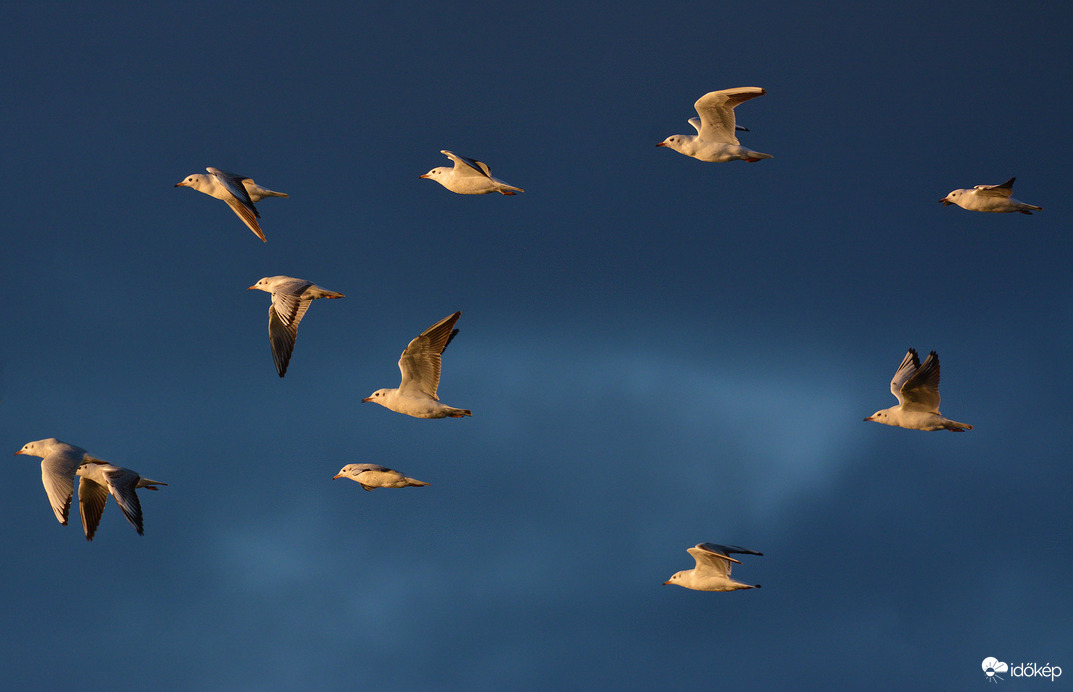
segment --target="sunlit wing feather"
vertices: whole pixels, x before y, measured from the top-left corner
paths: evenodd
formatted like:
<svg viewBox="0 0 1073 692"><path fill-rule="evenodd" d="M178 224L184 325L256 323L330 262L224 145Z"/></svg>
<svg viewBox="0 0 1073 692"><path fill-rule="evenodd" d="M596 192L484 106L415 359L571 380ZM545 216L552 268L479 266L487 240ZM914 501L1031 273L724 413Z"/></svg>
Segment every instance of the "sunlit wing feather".
<svg viewBox="0 0 1073 692"><path fill-rule="evenodd" d="M933 350L916 371L903 385L901 389L904 408L910 410L921 410L935 413L939 413L940 396L939 392L940 370L938 356Z"/></svg>
<svg viewBox="0 0 1073 692"><path fill-rule="evenodd" d="M917 370L920 366L919 358L915 349L910 348L893 377L891 383L891 392L897 399L900 405L904 403L902 392L903 385Z"/></svg>
<svg viewBox="0 0 1073 692"><path fill-rule="evenodd" d="M437 400L437 392L441 368L441 354L456 333L453 327L462 313L456 312L433 325L411 341L400 357L399 363L402 379L399 390L403 394L412 396L417 395L427 396Z"/></svg>

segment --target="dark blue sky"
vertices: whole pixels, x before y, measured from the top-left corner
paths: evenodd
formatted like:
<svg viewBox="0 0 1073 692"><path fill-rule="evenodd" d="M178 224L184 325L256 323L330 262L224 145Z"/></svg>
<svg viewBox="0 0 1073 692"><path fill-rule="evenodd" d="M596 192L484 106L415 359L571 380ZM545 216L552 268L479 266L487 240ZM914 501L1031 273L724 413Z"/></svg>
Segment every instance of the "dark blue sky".
<svg viewBox="0 0 1073 692"><path fill-rule="evenodd" d="M1071 344L1070 132L1073 10L1068 3L909 3L881 7L865 3L643 4L392 3L375 9L344 3L5 5L1 10L5 336L0 356L0 439L9 451L51 435L170 485L142 496L146 535L139 538L110 502L93 543L53 519L34 458L11 457L1 569L0 674L7 689L711 689L978 689L983 658L1073 667ZM375 389L398 384L397 356L412 336L457 309L461 332L443 358L442 400L474 411L473 419L425 421L359 403ZM691 132L692 103L706 91L749 84L769 91L738 109L743 142L774 160L707 165L653 145L670 134ZM943 414L976 426L969 434L921 433L861 422L893 402L887 383L909 346L941 354ZM285 379L276 376L267 340L267 296L245 287L276 273L306 278L348 297L310 307ZM661 585L703 540L763 550L734 571L763 590L713 595ZM264 245L220 202L173 184L209 165L240 172L292 197L260 202ZM417 176L445 163L441 148L482 160L525 195L461 197ZM982 214L936 204L950 190L1016 177L1015 197L1045 208L1034 216ZM347 462L393 466L431 487L369 492L332 476Z"/></svg>

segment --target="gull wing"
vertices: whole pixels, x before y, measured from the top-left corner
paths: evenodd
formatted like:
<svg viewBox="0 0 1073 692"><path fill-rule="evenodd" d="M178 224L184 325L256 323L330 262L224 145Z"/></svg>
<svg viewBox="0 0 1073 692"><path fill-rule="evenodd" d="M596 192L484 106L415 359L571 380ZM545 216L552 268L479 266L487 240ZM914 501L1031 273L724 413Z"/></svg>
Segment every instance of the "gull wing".
<svg viewBox="0 0 1073 692"><path fill-rule="evenodd" d="M1016 178L1012 177L1007 181L998 185L978 185L974 187L978 194L988 196L1010 197L1012 193L1012 187Z"/></svg>
<svg viewBox="0 0 1073 692"><path fill-rule="evenodd" d="M423 396L438 400L437 392L441 368L441 354L458 331L452 329L462 313L457 312L442 319L411 341L400 357L399 363L402 379L399 389L400 393L409 396Z"/></svg>
<svg viewBox="0 0 1073 692"><path fill-rule="evenodd" d="M386 472L392 471L392 469L377 464L369 463L359 464L354 465L355 469L361 472L369 471Z"/></svg>
<svg viewBox="0 0 1073 692"><path fill-rule="evenodd" d="M740 144L735 134L736 124L734 108L742 102L765 94L766 90L759 87L741 87L710 92L696 101L694 106L701 119L700 138L708 141Z"/></svg>
<svg viewBox="0 0 1073 692"><path fill-rule="evenodd" d="M63 525L67 525L74 489L74 478L77 470L82 461L82 455L70 451L62 450L51 453L43 459L41 464L42 474L42 481L51 506L59 522Z"/></svg>
<svg viewBox="0 0 1073 692"><path fill-rule="evenodd" d="M741 564L740 561L728 556L721 545L707 543L702 543L686 551L696 560L696 570L702 572L713 571L724 577L730 577L732 567L731 562Z"/></svg>
<svg viewBox="0 0 1073 692"><path fill-rule="evenodd" d="M104 474L109 486L110 491L123 513L131 524L135 527L139 535L143 535L143 522L141 506L135 490L140 477L135 471L121 467L111 466L105 468Z"/></svg>
<svg viewBox="0 0 1073 692"><path fill-rule="evenodd" d="M264 234L257 221L259 214L253 206L251 202L247 204L235 199L227 199L226 202L229 206L236 214L248 227L253 232L264 242L267 242Z"/></svg>
<svg viewBox="0 0 1073 692"><path fill-rule="evenodd" d="M915 349L910 348L896 372L891 382L891 391L901 405L905 403L902 393L902 389L905 383L917 370L920 366L919 358Z"/></svg>
<svg viewBox="0 0 1073 692"><path fill-rule="evenodd" d="M937 353L932 351L917 370L907 379L901 388L902 402L903 408L910 410L921 410L935 413L939 413L940 396L939 392L940 368Z"/></svg>
<svg viewBox="0 0 1073 692"><path fill-rule="evenodd" d="M250 178L208 166L207 171L214 176L217 181L226 188L233 198L225 200L229 206L250 229L265 243L266 239L257 221L260 215L242 181Z"/></svg>
<svg viewBox="0 0 1073 692"><path fill-rule="evenodd" d="M207 167L207 171L215 177L219 183L225 187L232 195L245 204L250 205L254 210L254 214L260 215L253 206L253 202L245 185L244 181L248 180L252 182L252 178L212 167Z"/></svg>
<svg viewBox="0 0 1073 692"><path fill-rule="evenodd" d="M441 150L441 153L445 155L454 162L454 171L456 175L469 176L477 176L491 178L490 169L485 163L466 157L455 154L447 150Z"/></svg>
<svg viewBox="0 0 1073 692"><path fill-rule="evenodd" d="M88 541L92 541L98 526L110 492L107 487L84 476L79 479L78 493L80 514L85 534Z"/></svg>
<svg viewBox="0 0 1073 692"><path fill-rule="evenodd" d="M272 295L272 302L269 308L269 333L274 362L280 377L284 376L295 344L298 325L311 304L312 300L300 296L312 283L308 281L296 280L282 285Z"/></svg>

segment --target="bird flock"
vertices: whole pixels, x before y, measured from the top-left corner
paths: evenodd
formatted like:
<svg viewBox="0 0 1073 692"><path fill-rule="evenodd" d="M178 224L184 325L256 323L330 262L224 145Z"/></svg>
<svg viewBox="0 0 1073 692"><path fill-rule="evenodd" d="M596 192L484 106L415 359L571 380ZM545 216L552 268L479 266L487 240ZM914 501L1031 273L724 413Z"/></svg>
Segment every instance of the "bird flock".
<svg viewBox="0 0 1073 692"><path fill-rule="evenodd" d="M86 540L93 540L109 495L141 536L144 527L138 489L156 490L167 483L146 479L134 471L90 456L85 449L50 438L27 443L14 454L41 457L42 482L51 507L60 524L67 525L77 476L79 509ZM434 323L409 342L398 360L402 380L397 388L380 388L362 400L414 418L459 418L473 416L470 410L443 404L438 397L442 354L459 331L455 326L461 316L460 310ZM774 157L742 146L735 133L748 130L736 124L735 107L767 93L761 87L741 87L707 92L693 104L699 117L687 120L697 130L697 135L675 134L656 144L704 162L759 161ZM899 404L879 411L863 420L915 430L964 432L974 427L943 417L939 410L939 356L932 350L922 364L916 350L910 348L895 372L889 388ZM285 377L295 345L298 327L314 299L344 299L344 294L320 287L308 280L285 276L264 277L248 288L269 293L269 342L278 377ZM256 204L269 197L285 198L289 195L262 187L248 177L208 166L206 174L191 174L174 186L191 188L224 202L261 241L268 242L259 222L261 215ZM732 545L700 543L687 550L697 563L693 569L676 572L665 583L703 591L727 591L761 588L730 579L732 563L742 564L733 554L761 556L760 552ZM525 191L492 176L488 164L445 150L440 151L453 162L453 167L437 167L418 177L435 181L451 192L470 195L497 193L509 196ZM1043 208L1012 198L1013 177L1002 184L954 190L938 202L980 212L1030 214ZM333 479L350 478L365 490L426 486L430 485L375 463L346 464Z"/></svg>

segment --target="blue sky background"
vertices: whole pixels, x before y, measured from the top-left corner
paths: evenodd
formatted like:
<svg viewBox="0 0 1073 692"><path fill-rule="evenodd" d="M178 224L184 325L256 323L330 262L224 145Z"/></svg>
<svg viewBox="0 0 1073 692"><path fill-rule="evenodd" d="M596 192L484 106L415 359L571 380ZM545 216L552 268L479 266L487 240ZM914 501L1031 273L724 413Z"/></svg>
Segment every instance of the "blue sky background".
<svg viewBox="0 0 1073 692"><path fill-rule="evenodd" d="M1070 3L832 3L540 3L252 4L7 3L1 10L5 336L0 356L0 450L52 435L170 485L142 496L146 535L139 538L110 502L93 543L53 519L33 457L11 457L1 567L0 668L6 689L150 689L979 689L984 657L1073 668L1071 344ZM441 399L474 411L473 419L417 421L359 401L377 388L398 385L397 355L419 331L457 309L461 332L444 357ZM653 146L671 133L688 133L693 101L707 91L749 84L769 93L738 108L743 143L776 158L758 163L705 164ZM861 422L893 402L887 383L908 346L941 354L943 413L976 426L969 434L920 433ZM303 323L286 379L276 376L267 340L267 296L245 287L275 273L307 278L348 298L315 303ZM762 590L715 595L660 585L693 562L685 549L704 540L763 550L734 573ZM260 202L264 245L220 202L173 184L209 165L240 172L292 197ZM482 160L525 195L461 197L416 176L446 163L440 148ZM936 204L949 191L1015 176L1015 197L1045 208L1034 216L982 214ZM430 488L372 491L331 477L346 463L379 462L431 483Z"/></svg>

